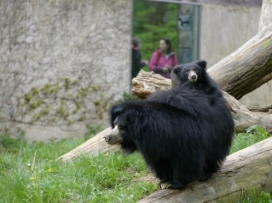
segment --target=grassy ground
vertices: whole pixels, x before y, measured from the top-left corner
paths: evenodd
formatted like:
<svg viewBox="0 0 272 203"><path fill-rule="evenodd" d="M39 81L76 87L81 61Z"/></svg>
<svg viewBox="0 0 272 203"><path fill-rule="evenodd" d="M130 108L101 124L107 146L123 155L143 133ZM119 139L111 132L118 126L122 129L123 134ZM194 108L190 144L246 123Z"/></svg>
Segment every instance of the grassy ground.
<svg viewBox="0 0 272 203"><path fill-rule="evenodd" d="M122 202L127 203L134 202L157 190L157 183L153 179L147 178L148 171L144 162L140 155L136 153L125 157L119 153L100 154L98 157L92 157L82 156L70 163L64 164L54 159L69 151L85 141L89 136L81 139L69 139L56 142L52 141L46 144L42 143L36 143L28 144L24 141L11 139L9 136L2 136L0 142L0 202L11 203L53 203L57 202L64 203L91 203ZM235 139L231 151L234 152L267 138L267 133L260 128L255 126L246 133L238 134ZM270 194L264 193L257 193L254 191L249 191L243 195L240 203L272 203ZM95 134L95 130L91 130L89 134Z"/></svg>

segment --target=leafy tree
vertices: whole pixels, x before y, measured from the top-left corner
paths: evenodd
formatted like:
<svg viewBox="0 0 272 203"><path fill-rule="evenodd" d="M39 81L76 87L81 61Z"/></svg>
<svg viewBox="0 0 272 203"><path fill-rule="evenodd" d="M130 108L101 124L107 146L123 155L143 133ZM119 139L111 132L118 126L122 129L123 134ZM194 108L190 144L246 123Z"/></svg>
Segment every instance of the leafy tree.
<svg viewBox="0 0 272 203"><path fill-rule="evenodd" d="M133 35L138 38L142 41L141 53L143 59L150 60L152 54L158 47L160 38L168 38L171 42L174 50L177 54L178 48L178 21L177 23L179 4L156 2L151 2L143 0L135 0L133 7ZM145 70L149 70L146 67Z"/></svg>

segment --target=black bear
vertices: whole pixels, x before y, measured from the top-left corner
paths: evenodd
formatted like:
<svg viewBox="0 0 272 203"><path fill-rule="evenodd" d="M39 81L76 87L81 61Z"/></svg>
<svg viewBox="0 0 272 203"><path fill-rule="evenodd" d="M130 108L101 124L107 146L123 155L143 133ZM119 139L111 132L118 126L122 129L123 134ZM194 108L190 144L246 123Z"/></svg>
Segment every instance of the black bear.
<svg viewBox="0 0 272 203"><path fill-rule="evenodd" d="M207 95L209 99L209 101L212 106L218 97L222 97L223 96L221 91L218 86L215 82L208 74L206 71L206 67L207 65L206 61L202 60L185 64L181 64L177 66L172 70L171 75L172 82L173 86L177 86L178 85L184 87L194 89L199 89L204 91Z"/></svg>
<svg viewBox="0 0 272 203"><path fill-rule="evenodd" d="M160 180L159 185L166 183L168 189L182 189L188 184L196 180L203 181L209 178L214 172L218 171L226 156L228 155L234 131L234 123L229 109L226 107L224 98L217 98L216 105L211 106L207 96L203 90L180 88L179 86L171 90L154 93L143 101L131 101L125 102L112 106L110 110L110 120L113 130L108 133L105 137L105 141L109 144L120 144L122 149L129 153L131 153L137 150L143 155L145 161L151 168Z"/></svg>

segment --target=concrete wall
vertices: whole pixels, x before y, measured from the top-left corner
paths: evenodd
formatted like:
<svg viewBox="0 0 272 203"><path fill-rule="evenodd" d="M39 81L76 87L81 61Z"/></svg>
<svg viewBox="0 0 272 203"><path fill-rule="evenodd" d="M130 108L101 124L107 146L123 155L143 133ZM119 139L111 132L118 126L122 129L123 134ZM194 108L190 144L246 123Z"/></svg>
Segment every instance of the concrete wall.
<svg viewBox="0 0 272 203"><path fill-rule="evenodd" d="M258 32L259 20L261 11L261 7L248 6L228 5L222 5L204 4L202 9L201 30L201 41L200 58L204 59L208 61L209 68L234 51L246 42L251 38ZM255 105L259 106L270 105L272 104L272 82L269 82L252 92L244 96L240 101L247 106L251 106Z"/></svg>
<svg viewBox="0 0 272 203"><path fill-rule="evenodd" d="M255 35L258 31L259 17L260 17L261 7L246 7L234 5L222 5L204 4L202 8L201 31L201 36L200 57L207 60L210 67L234 51Z"/></svg>
<svg viewBox="0 0 272 203"><path fill-rule="evenodd" d="M85 132L87 124L108 126L106 113L110 104L122 98L123 92L128 92L130 85L130 48L132 0L88 0L50 0L46 1L26 0L2 0L0 4L0 123L1 131L16 133L16 131L25 130L27 139L36 140L42 140L54 137L59 138L77 136Z"/></svg>

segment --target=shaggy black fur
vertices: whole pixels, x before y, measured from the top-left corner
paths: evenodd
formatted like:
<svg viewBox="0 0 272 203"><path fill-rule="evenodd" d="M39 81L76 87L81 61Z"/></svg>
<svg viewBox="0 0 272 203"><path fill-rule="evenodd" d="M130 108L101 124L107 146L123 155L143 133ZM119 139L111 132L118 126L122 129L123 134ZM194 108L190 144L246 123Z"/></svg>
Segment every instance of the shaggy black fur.
<svg viewBox="0 0 272 203"><path fill-rule="evenodd" d="M121 144L122 149L131 153L136 150L142 154L146 162L156 174L161 181L160 183L167 183L169 189L182 189L189 183L196 180L203 181L207 179L220 168L221 164L228 154L234 132L234 123L230 112L223 97L217 97L216 101L211 107L209 99L206 94L202 90L182 88L179 86L169 91L163 91L152 94L150 97L143 101L133 101L125 102L112 106L110 110L111 123L112 127L119 125L119 133L123 140Z"/></svg>

